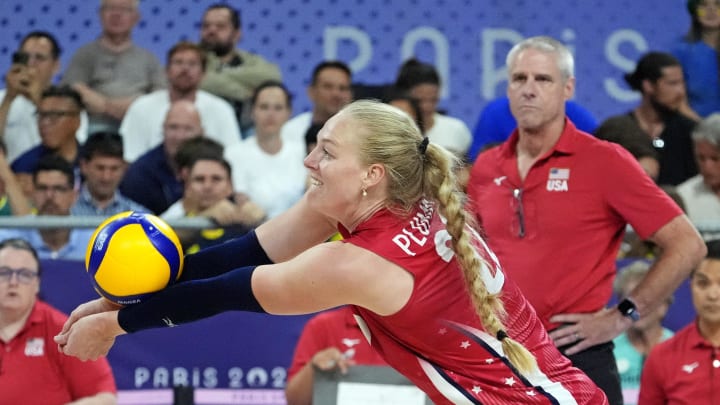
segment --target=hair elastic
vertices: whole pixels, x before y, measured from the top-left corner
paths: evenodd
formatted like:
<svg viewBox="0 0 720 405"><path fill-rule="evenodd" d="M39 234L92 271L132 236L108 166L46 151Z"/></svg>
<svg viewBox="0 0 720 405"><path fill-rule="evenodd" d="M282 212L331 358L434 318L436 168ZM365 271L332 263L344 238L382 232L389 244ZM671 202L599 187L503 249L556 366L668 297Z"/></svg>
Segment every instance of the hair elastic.
<svg viewBox="0 0 720 405"><path fill-rule="evenodd" d="M502 329L497 332L496 337L498 341L501 341L509 337L507 333L503 330Z"/></svg>
<svg viewBox="0 0 720 405"><path fill-rule="evenodd" d="M418 147L419 152L424 155L427 149L427 148L429 141L428 137L424 137Z"/></svg>

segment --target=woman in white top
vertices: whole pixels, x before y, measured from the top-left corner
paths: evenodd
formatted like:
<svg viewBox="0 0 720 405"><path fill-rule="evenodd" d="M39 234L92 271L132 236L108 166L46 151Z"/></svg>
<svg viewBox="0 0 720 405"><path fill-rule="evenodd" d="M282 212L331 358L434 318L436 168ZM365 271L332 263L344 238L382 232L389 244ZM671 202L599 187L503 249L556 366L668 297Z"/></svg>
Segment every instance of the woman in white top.
<svg viewBox="0 0 720 405"><path fill-rule="evenodd" d="M401 67L395 85L398 90L405 92L418 101L424 126L424 132L430 142L438 144L457 154L460 158L464 158L472 142L472 136L467 126L460 119L437 113L440 91L440 77L434 66L414 59L409 59Z"/></svg>
<svg viewBox="0 0 720 405"><path fill-rule="evenodd" d="M281 82L269 81L258 86L252 98L252 116L255 126L255 134L239 144L225 149L225 155L232 167L233 186L236 192L243 193L252 201L264 209L269 218L276 216L294 204L305 192L307 174L303 164L305 154L305 143L283 140L280 135L280 130L291 114L291 97L286 87Z"/></svg>

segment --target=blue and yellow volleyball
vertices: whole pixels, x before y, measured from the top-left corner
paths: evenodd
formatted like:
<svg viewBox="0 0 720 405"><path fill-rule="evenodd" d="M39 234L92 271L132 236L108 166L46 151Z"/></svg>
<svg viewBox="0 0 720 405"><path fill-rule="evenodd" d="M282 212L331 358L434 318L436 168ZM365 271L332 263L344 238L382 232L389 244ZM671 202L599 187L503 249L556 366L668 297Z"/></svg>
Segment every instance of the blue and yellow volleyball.
<svg viewBox="0 0 720 405"><path fill-rule="evenodd" d="M96 291L103 297L118 304L125 305L138 303L150 295L175 282L182 275L183 253L179 238L168 224L156 216L149 214L128 211L110 217L99 226L92 236L87 250L85 262L86 268Z"/></svg>

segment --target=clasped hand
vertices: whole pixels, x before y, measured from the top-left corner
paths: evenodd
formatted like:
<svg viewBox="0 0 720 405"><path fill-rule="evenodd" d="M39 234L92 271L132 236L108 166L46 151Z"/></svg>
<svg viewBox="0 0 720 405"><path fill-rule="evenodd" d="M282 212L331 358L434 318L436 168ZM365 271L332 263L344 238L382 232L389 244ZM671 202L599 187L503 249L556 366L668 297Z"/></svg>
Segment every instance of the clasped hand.
<svg viewBox="0 0 720 405"><path fill-rule="evenodd" d="M74 356L83 361L96 359L107 354L114 343L116 336L125 333L119 326L117 319L117 314L120 306L102 298L80 305L73 311L60 332L54 339L58 346L58 350L67 355Z"/></svg>

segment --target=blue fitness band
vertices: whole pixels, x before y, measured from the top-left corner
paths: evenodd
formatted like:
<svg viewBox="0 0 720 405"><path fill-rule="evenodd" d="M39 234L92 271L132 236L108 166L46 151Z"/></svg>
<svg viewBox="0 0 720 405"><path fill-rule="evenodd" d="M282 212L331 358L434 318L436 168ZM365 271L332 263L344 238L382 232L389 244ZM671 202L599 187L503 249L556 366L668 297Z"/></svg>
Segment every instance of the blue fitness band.
<svg viewBox="0 0 720 405"><path fill-rule="evenodd" d="M240 267L264 265L273 263L259 243L255 230L251 230L247 234L224 243L204 249L194 254L185 255L182 275L178 281L182 282L192 280L210 278Z"/></svg>
<svg viewBox="0 0 720 405"><path fill-rule="evenodd" d="M252 293L251 282L252 275L256 266L238 268L215 277L205 279L193 280L173 285L154 294L141 303L124 307L119 311L118 321L121 328L130 333L146 329L173 326L209 317L227 311L234 310L266 313Z"/></svg>

